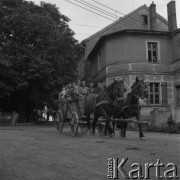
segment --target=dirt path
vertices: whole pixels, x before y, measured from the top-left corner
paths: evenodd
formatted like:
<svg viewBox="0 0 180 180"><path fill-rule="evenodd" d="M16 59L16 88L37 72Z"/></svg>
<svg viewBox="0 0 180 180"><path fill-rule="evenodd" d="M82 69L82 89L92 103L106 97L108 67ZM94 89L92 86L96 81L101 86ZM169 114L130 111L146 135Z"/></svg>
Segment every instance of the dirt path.
<svg viewBox="0 0 180 180"><path fill-rule="evenodd" d="M128 158L128 162L125 169L129 169L128 163L136 162L142 164L151 162L156 163L159 158L165 165L169 162L175 163L178 167L178 175L180 175L180 135L174 135L155 133L146 133L146 141L140 141L138 137L138 132L127 132L128 137L125 139L120 139L119 134L118 134L113 138L104 137L100 139L96 134L95 136L87 135L80 136L73 138L70 134L69 129L65 128L64 134L58 134L54 127L47 127L43 126L41 127L35 126L33 127L0 127L0 180L103 180L107 179L107 158L111 157L118 158ZM155 180L153 170L152 172L151 179Z"/></svg>

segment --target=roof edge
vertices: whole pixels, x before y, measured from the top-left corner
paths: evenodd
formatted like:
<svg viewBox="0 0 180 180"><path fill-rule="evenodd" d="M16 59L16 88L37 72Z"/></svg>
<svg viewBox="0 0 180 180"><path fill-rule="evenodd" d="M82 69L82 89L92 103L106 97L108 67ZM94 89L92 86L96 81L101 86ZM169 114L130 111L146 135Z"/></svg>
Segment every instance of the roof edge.
<svg viewBox="0 0 180 180"><path fill-rule="evenodd" d="M125 29L127 30L123 30L109 34L101 36L101 38L99 39L94 47L89 54L88 57L91 56L92 52L94 52L94 51L96 48L105 38L110 37L113 35L118 35L124 33L135 33L150 34L165 35L171 35L172 33L168 31L153 31L149 30L133 29ZM180 31L180 29L177 30L173 33L178 33L176 32Z"/></svg>
<svg viewBox="0 0 180 180"><path fill-rule="evenodd" d="M121 18L120 18L112 23L108 25L102 29L98 31L92 35L82 41L82 42L87 43L89 41L93 39L104 32L108 30L119 23L121 23L121 21L125 21L124 20L138 11L143 8L149 9L147 5L145 4L141 6L125 15Z"/></svg>

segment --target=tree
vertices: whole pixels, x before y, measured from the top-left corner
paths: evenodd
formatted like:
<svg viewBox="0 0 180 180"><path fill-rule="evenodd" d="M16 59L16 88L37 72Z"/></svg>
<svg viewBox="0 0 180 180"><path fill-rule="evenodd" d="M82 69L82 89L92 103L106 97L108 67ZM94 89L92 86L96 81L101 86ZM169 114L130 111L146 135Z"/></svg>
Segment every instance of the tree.
<svg viewBox="0 0 180 180"><path fill-rule="evenodd" d="M62 87L63 84L70 82L76 79L76 65L78 60L81 56L83 51L82 47L74 37L73 38L74 32L68 27L69 18L59 12L57 6L47 3L41 2L41 4L37 5L30 1L18 0L0 0L0 107L4 109L15 110L20 113L22 118L25 113L27 118L34 108L40 108L44 104L48 104L53 105L58 93Z"/></svg>

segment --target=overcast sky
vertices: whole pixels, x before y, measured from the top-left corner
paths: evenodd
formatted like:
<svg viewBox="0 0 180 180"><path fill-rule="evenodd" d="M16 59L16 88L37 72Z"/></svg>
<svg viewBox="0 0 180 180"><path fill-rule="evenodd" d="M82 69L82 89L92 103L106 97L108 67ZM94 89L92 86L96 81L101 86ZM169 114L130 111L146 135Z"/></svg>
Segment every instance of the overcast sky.
<svg viewBox="0 0 180 180"><path fill-rule="evenodd" d="M37 4L41 1L47 2L56 5L61 13L69 17L71 20L69 24L70 28L76 33L75 38L81 42L81 41L99 30L113 22L111 19L116 20L114 18L106 15L101 15L108 17L106 18L102 17L86 10L74 5L70 3L65 0L31 0ZM84 1L94 5L115 15L116 16L122 17L123 15L122 14L127 14L140 6L141 6L145 4L149 7L152 2L152 0L94 0L113 9L122 13L120 14L101 5L97 3L92 0L68 0L81 6L86 7L83 5L78 2L82 2ZM165 18L167 19L167 3L171 2L169 0L153 0L156 5L156 11ZM176 10L177 16L178 28L180 28L180 0L176 0ZM93 11L95 10L90 9ZM91 9L87 7L86 8Z"/></svg>

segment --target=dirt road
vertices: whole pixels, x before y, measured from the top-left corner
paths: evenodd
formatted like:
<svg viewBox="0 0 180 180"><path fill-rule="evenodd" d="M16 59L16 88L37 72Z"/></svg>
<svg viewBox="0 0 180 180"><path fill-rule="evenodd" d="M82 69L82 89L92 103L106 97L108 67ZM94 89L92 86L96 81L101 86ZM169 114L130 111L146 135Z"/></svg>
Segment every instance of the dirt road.
<svg viewBox="0 0 180 180"><path fill-rule="evenodd" d="M0 180L103 180L107 179L107 158L113 157L116 158L128 158L128 161L124 168L126 170L131 169L131 163L136 162L144 166L144 163L156 163L158 158L166 165L167 163L172 162L176 164L178 168L178 174L180 177L180 135L174 134L173 135L156 133L145 133L146 137L146 141L140 141L138 137L138 132L133 132L127 131L127 139L121 139L118 134L113 138L105 137L101 138L96 135L94 137L88 134L76 137L71 137L69 130L69 128L65 128L64 134L59 134L54 127L46 126L34 126L30 127L0 127ZM155 180L155 174L153 169L150 173L151 173L150 179ZM121 175L118 179L123 179Z"/></svg>

